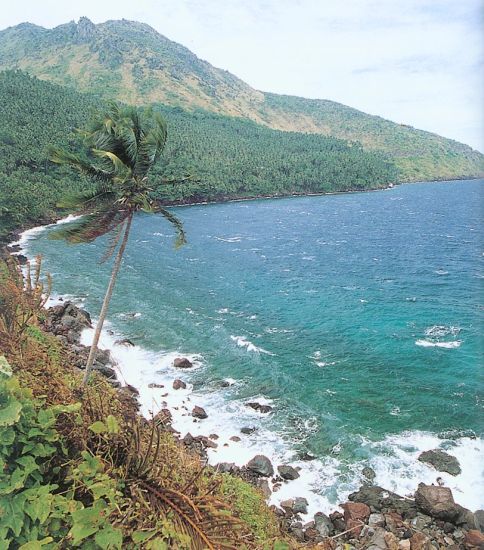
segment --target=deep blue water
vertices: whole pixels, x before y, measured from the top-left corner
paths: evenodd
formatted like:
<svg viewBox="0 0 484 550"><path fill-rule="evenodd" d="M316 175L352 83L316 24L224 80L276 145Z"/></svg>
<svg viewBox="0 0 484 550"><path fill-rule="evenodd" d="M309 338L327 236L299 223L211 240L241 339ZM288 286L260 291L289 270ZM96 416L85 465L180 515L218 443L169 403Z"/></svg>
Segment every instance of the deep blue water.
<svg viewBox="0 0 484 550"><path fill-rule="evenodd" d="M157 352L175 350L202 354L204 365L189 378L202 393L217 387L219 380L229 377L240 382L224 393L224 400L240 402L259 395L273 400L276 412L264 421L267 429L283 434L296 450L322 456L337 452L340 461L352 462L369 459L374 451L361 444L362 439L379 442L389 435L418 430L448 436L482 433L482 378L483 262L482 206L484 180L406 185L380 192L201 205L173 209L185 224L189 244L175 252L171 229L161 217L140 214L135 223L109 316L115 328L142 347ZM85 296L85 305L94 315L98 311L111 266L98 264L105 243L73 246L47 239L47 232L30 242L31 253L43 252L45 266L54 276L54 291ZM140 318L125 317L126 312L141 312Z"/></svg>

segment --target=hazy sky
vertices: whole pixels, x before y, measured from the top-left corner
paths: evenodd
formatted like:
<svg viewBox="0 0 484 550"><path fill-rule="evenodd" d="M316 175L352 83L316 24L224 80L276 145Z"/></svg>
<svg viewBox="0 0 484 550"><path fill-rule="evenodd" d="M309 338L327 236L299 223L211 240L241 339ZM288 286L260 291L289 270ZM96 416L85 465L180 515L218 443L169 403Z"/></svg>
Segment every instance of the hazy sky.
<svg viewBox="0 0 484 550"><path fill-rule="evenodd" d="M26 20L49 28L84 15L96 22L122 18L138 20L149 24L169 38L183 44L214 65L229 70L256 88L267 91L335 100L365 111L462 141L484 152L484 42L483 38L484 0L129 0L83 0L72 4L64 0L16 0L0 13L0 29Z"/></svg>

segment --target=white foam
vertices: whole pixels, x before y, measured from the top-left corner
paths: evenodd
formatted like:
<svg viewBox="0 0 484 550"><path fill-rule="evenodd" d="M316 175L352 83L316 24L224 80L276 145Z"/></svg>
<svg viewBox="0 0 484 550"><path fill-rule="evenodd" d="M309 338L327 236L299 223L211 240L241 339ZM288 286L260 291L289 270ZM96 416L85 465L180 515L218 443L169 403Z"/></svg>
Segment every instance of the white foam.
<svg viewBox="0 0 484 550"><path fill-rule="evenodd" d="M444 337L450 334L455 336L461 332L461 328L455 326L437 325L433 325L425 330L425 335L431 337L435 338Z"/></svg>
<svg viewBox="0 0 484 550"><path fill-rule="evenodd" d="M230 337L232 341L236 342L237 346L241 347L245 347L249 352L261 353L274 356L275 354L257 346L243 336L235 336L231 335Z"/></svg>
<svg viewBox="0 0 484 550"><path fill-rule="evenodd" d="M347 499L348 494L358 489L362 481L361 469L368 464L376 471L376 484L403 495L412 494L420 482L433 483L439 475L452 490L457 502L474 510L484 506L484 492L479 489L482 479L480 468L484 445L482 440L463 437L455 440L438 438L434 433L410 432L387 436L383 441L373 442L362 439L362 447L370 459L352 464L338 457L345 448L341 440L326 457L309 461L298 460L294 448L294 442L270 428L270 415L262 415L244 404L248 401L256 401L262 404L273 404L277 413L277 404L261 394L243 401L229 400L226 393L232 391L230 387L208 393L194 392L190 380L191 369L184 370L173 368L173 359L181 355L189 358L200 369L208 368L200 355L184 352L149 352L137 346L129 347L114 344L120 336L103 332L100 346L110 348L118 364L116 368L120 381L138 387L142 414L149 416L157 413L160 408L168 407L173 415L173 427L183 436L189 432L194 436L218 434L217 449L208 449L209 462L214 465L220 462L232 462L241 467L257 454L269 456L274 465L287 464L300 468L300 478L296 481L283 483L278 491L272 493L269 502L276 505L288 498L303 496L309 501L307 520L317 511L330 512ZM459 460L463 473L455 477L435 471L432 467L416 460L421 451L444 447ZM203 406L209 417L201 421L193 418L190 413L194 405ZM188 384L185 390L173 390L174 378L181 378ZM82 336L82 343L89 344L93 333L93 329L86 329ZM241 434L241 427L255 427L256 431L249 435ZM304 432L318 427L307 421L304 426ZM149 383L163 384L164 388L148 388ZM230 440L235 435L241 438L241 442ZM228 378L229 385L235 384L237 380Z"/></svg>
<svg viewBox="0 0 484 550"><path fill-rule="evenodd" d="M423 339L419 339L414 343L418 346L425 347L436 347L446 349L454 349L460 347L463 341L455 340L457 341L441 342L437 342Z"/></svg>
<svg viewBox="0 0 484 550"><path fill-rule="evenodd" d="M81 218L81 216L69 215L59 220L54 223L45 225L37 226L30 229L26 230L19 235L19 239L17 241L11 242L9 246L19 246L21 250L12 254L18 255L22 253L26 250L26 246L28 242L33 238L37 236L48 228L69 223Z"/></svg>

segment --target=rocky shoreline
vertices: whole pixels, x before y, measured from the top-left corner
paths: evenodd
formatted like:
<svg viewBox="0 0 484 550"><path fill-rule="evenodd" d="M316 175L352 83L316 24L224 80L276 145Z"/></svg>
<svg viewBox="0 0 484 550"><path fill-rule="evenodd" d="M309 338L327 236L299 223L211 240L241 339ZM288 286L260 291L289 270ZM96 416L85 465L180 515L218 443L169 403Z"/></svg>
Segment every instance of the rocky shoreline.
<svg viewBox="0 0 484 550"><path fill-rule="evenodd" d="M366 482L359 490L349 495L348 501L340 504L341 508L328 515L320 512L308 517L308 501L302 496L281 501L279 506L271 506L284 528L301 544L334 550L349 550L363 548L371 550L430 550L443 548L458 549L484 548L484 510L473 512L455 503L450 489L439 485L420 484L413 498L401 496L372 484L375 474L370 467L362 472ZM83 370L90 348L81 343L81 332L92 327L90 314L69 301L59 298L59 303L47 310L43 328L54 335L64 346L74 366ZM225 461L210 467L222 472L239 477L259 488L267 499L287 483L297 483L299 468L286 464L273 465L267 456L256 455L242 467ZM160 428L171 432L192 452L196 453L207 463L207 450L218 447L218 434L192 436L189 432L182 438L172 426L172 411L164 406L154 418ZM100 349L93 367L139 409L138 390L133 386L121 384L116 374L115 363L109 350ZM418 459L432 465L436 470L456 475L460 472L460 466L456 458L438 449L424 451ZM4 247L2 255L14 254L22 264L28 260L22 253L22 247L16 244ZM254 401L244 404L260 414L271 413L271 405ZM196 405L188 412L195 422L202 422L208 415L202 407ZM191 360L178 356L172 366L181 371L192 368ZM187 384L179 378L174 378L172 385L174 391L185 389ZM13 241L20 238L25 228L11 235ZM128 339L115 343L127 346L134 345ZM251 426L241 429L242 435L251 433ZM231 436L231 441L240 441L239 436ZM151 387L161 387L155 383Z"/></svg>
<svg viewBox="0 0 484 550"><path fill-rule="evenodd" d="M401 496L373 484L374 472L369 468L365 468L366 483L357 491L349 495L347 502L341 503L341 509L327 515L319 511L310 518L307 514L308 501L303 497L287 499L272 507L286 531L299 543L333 550L347 550L364 548L370 550L429 550L445 548L454 549L484 549L484 510L473 512L456 503L450 489L444 486L420 484L413 498ZM82 332L91 327L91 319L88 313L74 304L61 298L59 304L48 309L43 328L52 333L67 349L76 367L83 370L89 348L80 342ZM241 478L259 488L267 498L285 483L297 483L299 469L287 464L273 465L270 459L263 455L255 455L244 467L225 462L210 467ZM182 438L172 426L172 410L163 407L153 419L161 429L169 431L183 443L189 451L196 453L207 463L207 449L217 447L218 434L192 436L189 432ZM100 349L93 368L105 377L127 397L137 402L138 389L128 385L122 386L116 376L115 363L109 351ZM455 475L459 472L460 466L455 458L439 449L423 452L419 459L433 465L437 471L445 471ZM195 422L202 422L208 415L202 407L195 405L190 412ZM189 359L180 356L174 360L174 366L181 371L193 367ZM263 414L269 405L249 401L246 405ZM186 388L184 380L175 377L172 384L173 391ZM118 343L128 346L133 343L126 340Z"/></svg>

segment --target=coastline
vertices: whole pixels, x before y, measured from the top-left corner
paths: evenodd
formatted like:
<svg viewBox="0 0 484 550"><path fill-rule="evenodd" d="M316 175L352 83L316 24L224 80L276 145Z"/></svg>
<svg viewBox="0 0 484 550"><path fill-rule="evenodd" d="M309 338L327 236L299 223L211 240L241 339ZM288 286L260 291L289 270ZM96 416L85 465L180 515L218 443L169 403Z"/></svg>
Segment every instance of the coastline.
<svg viewBox="0 0 484 550"><path fill-rule="evenodd" d="M195 353L167 352L161 356L137 346L127 346L121 343L124 334L114 332L108 322L101 339L101 347L109 349L116 363L115 368L120 384L134 386L139 393L138 401L145 416L156 415L160 410L169 409L172 426L184 438L188 432L192 436L211 440L214 444L205 448L207 458L210 464L230 463L239 468L247 463L254 456L261 453L268 456L274 466L289 464L301 469L298 481L283 482L275 492L271 491L269 503L277 505L288 499L304 496L309 502L308 515L321 511L328 513L334 510L336 502L329 502L313 491L321 482L320 471L330 465L319 460L305 461L298 460L285 441L276 434L261 430L255 438L240 433L241 426L234 423L234 417L246 415L244 419L259 421L265 416L257 411L250 411L245 408L230 411L232 414L224 414L221 405L224 391L194 392L190 379L191 369L178 369L173 366L173 360L181 355L193 362L195 368L203 368L203 359ZM415 455L415 463L421 467L418 475L399 487L390 483L392 472L390 463L384 466L388 469L387 484L377 479L382 485L402 494L412 494L420 480L432 484L439 475L433 468L423 473L424 466L417 463ZM30 239L52 225L71 221L76 218L71 216L51 224L39 226L18 233L19 239L10 245L20 248L14 254L25 252ZM437 442L434 434L422 432L409 434L409 438L419 437L421 447L418 451L430 450ZM366 482L363 473L355 471L353 479L341 500L345 500L350 493ZM193 405L202 406L208 412L208 419L198 420L192 417L190 412ZM81 344L89 345L93 330L85 329L81 337ZM66 302L70 297L58 296L49 301L48 306ZM181 379L186 385L185 389L172 389L174 379ZM262 395L255 398L260 404L270 404ZM460 461L469 450L464 446L459 454ZM226 380L223 387L230 387L234 381ZM447 477L446 481L451 482L453 478ZM234 436L240 441L233 441ZM281 452L274 452L277 447Z"/></svg>
<svg viewBox="0 0 484 550"><path fill-rule="evenodd" d="M471 181L483 179L484 175L478 176L464 176L451 179L444 178L431 180L420 180L391 183L378 188L348 190L342 191L311 193L306 192L277 195L259 195L247 197L219 197L212 200L186 201L163 201L163 205L169 207L184 207L200 205L219 204L223 204L233 202L242 202L262 200L297 198L317 196L328 196L352 194L377 192L386 191L405 185L422 184L435 182L444 183L449 183L468 180ZM15 246L23 233L32 229L39 227L46 227L56 223L66 218L66 216L59 214L54 214L48 217L26 223L12 230L4 236L0 238L0 257L12 254L8 249Z"/></svg>

